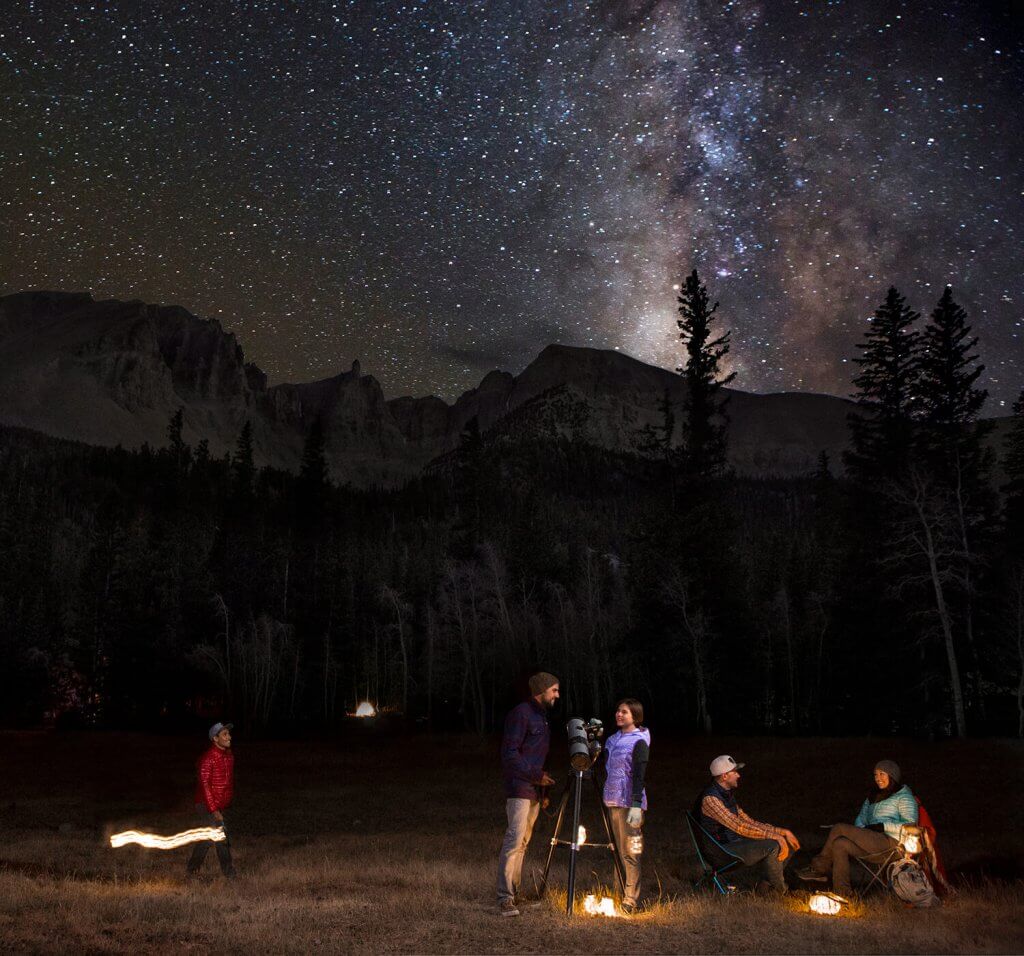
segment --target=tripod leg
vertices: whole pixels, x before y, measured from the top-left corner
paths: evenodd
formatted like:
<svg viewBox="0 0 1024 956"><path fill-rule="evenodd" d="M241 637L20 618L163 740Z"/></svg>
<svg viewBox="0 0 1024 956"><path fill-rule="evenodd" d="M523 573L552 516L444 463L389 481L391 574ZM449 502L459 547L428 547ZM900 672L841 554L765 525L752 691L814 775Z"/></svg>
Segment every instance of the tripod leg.
<svg viewBox="0 0 1024 956"><path fill-rule="evenodd" d="M614 868L620 894L625 894L625 873L620 850L615 835L614 830L611 826L608 814L608 808L604 805L603 796L597 782L596 778L592 778L597 796L608 841L613 847Z"/></svg>
<svg viewBox="0 0 1024 956"><path fill-rule="evenodd" d="M556 844L561 828L566 807L569 799L571 786L567 783L561 796L554 830L547 857L540 888L539 895L544 896L546 892L550 867L553 857Z"/></svg>
<svg viewBox="0 0 1024 956"><path fill-rule="evenodd" d="M567 884L567 893L566 912L569 917L573 915L574 902L577 849L582 790L582 771L575 771L574 776L574 803L568 879Z"/></svg>

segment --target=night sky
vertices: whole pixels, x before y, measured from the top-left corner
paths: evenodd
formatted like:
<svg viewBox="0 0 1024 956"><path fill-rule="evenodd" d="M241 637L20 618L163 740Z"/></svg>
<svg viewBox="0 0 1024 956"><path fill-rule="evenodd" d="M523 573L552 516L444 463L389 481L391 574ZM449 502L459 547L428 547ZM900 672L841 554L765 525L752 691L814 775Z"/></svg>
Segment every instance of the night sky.
<svg viewBox="0 0 1024 956"><path fill-rule="evenodd" d="M497 366L517 372L550 341L617 349L668 368L678 364L674 283L696 266L733 333L736 386L753 391L812 390L848 394L854 344L889 284L896 284L918 310L930 312L948 281L980 333L993 414L1024 385L1024 15L1007 4L881 0L704 0L411 2L149 1L124 3L8 0L0 6L0 292L51 288L180 305L229 328L273 381L304 381L335 374L358 357L390 395L435 393L450 399Z"/></svg>

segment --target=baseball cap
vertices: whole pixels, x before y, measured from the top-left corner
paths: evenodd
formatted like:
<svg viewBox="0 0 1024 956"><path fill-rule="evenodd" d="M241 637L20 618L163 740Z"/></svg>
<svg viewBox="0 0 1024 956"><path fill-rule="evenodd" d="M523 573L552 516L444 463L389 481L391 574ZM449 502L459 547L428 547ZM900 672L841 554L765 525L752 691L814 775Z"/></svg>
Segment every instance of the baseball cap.
<svg viewBox="0 0 1024 956"><path fill-rule="evenodd" d="M715 758L710 765L710 771L711 775L716 777L725 773L745 767L745 763L737 763L733 757L728 755L722 755Z"/></svg>
<svg viewBox="0 0 1024 956"><path fill-rule="evenodd" d="M233 723L224 723L218 722L210 727L208 734L210 740L213 740L221 730L233 730Z"/></svg>

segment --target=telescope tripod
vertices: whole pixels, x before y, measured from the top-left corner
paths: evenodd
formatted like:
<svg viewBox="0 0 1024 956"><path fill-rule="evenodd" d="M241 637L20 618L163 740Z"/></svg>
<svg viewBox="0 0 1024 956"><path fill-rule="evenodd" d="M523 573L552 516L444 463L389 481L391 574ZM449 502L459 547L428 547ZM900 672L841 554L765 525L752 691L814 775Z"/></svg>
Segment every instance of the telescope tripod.
<svg viewBox="0 0 1024 956"><path fill-rule="evenodd" d="M556 822L543 875L540 893L544 895L547 888L549 872L556 847L567 846L570 854L567 887L566 914L572 916L574 901L577 853L583 846L609 850L613 857L616 879L620 892L624 892L625 875L621 857L597 781L591 769L583 770L572 770L560 800ZM608 843L579 842L579 826L584 775L589 777L594 788ZM559 837L569 800L573 799L571 840Z"/></svg>

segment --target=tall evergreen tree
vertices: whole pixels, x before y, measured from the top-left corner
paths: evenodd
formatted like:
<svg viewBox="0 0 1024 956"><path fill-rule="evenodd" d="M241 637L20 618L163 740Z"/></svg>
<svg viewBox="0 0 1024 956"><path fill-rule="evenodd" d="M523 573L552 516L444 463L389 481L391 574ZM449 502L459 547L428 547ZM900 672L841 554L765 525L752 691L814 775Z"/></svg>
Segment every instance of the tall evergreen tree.
<svg viewBox="0 0 1024 956"><path fill-rule="evenodd" d="M686 364L676 369L684 378L687 391L687 406L682 425L684 461L688 475L697 479L721 476L726 471L728 418L726 412L727 399L720 395L720 390L735 378L735 372L722 376L721 363L730 350L731 330L716 336L712 331L713 317L719 306L718 301L711 306L706 286L701 283L697 271L693 271L686 279L678 299L678 311L681 317L677 322L680 337L687 354Z"/></svg>
<svg viewBox="0 0 1024 956"><path fill-rule="evenodd" d="M328 467L326 457L326 444L321 414L317 414L311 426L305 442L300 470L300 483L308 491L320 491L327 486L329 479Z"/></svg>
<svg viewBox="0 0 1024 956"><path fill-rule="evenodd" d="M920 315L909 308L895 287L890 287L884 303L877 308L862 342L856 345L864 353L854 359L860 370L853 382L857 390L854 397L861 409L849 417L852 449L846 455L847 464L853 474L863 480L883 478L894 479L903 473L909 464L913 439L913 420L918 374L916 351L918 333L912 327Z"/></svg>
<svg viewBox="0 0 1024 956"><path fill-rule="evenodd" d="M1008 479L1002 490L1004 494L1004 521L1005 537L1010 553L1015 557L1024 559L1024 388L1013 406L1014 413L1006 443L1003 461L1003 469Z"/></svg>
<svg viewBox="0 0 1024 956"><path fill-rule="evenodd" d="M191 453L189 446L183 440L183 407L179 407L168 423L167 430L170 451L176 470L181 471L187 468Z"/></svg>
<svg viewBox="0 0 1024 956"><path fill-rule="evenodd" d="M953 299L951 286L946 287L919 340L918 391L920 406L920 458L935 486L935 511L937 520L945 514L954 531L955 551L946 559L958 588L950 587L950 596L956 601L973 672L972 697L978 716L986 716L981 676L981 663L974 632L974 607L977 571L987 530L992 526L995 507L987 482L992 456L981 440L988 426L976 420L988 392L975 386L984 368L973 351L979 339L972 336L966 313Z"/></svg>
<svg viewBox="0 0 1024 956"><path fill-rule="evenodd" d="M235 481L236 489L240 494L247 496L252 494L255 476L253 431L250 419L246 421L240 433L232 461L232 471Z"/></svg>
<svg viewBox="0 0 1024 956"><path fill-rule="evenodd" d="M679 449L675 443L676 422L674 405L670 390L666 388L658 405L661 420L658 424L648 423L634 435L633 444L639 453L659 463L664 471L670 495L670 502L673 512L675 508L677 471L679 456Z"/></svg>
<svg viewBox="0 0 1024 956"><path fill-rule="evenodd" d="M966 425L974 421L986 398L987 392L974 386L985 367L978 363L978 354L971 354L978 341L976 336L972 337L965 310L953 300L951 287L947 285L932 314L930 322L921 335L919 343L919 391L924 422L930 427L941 430L945 442L959 438L957 434Z"/></svg>

